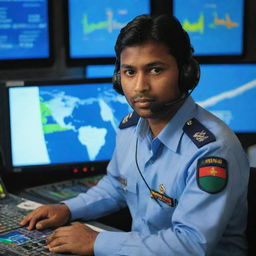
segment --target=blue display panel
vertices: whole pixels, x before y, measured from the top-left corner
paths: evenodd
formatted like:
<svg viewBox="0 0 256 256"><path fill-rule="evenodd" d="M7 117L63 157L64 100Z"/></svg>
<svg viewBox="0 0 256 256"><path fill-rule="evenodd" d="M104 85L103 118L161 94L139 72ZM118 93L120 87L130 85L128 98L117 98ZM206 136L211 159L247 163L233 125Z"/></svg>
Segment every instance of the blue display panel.
<svg viewBox="0 0 256 256"><path fill-rule="evenodd" d="M24 166L58 164L78 163L110 160L114 149L116 132L119 124L123 117L128 114L131 110L124 97L116 93L112 88L112 83L99 83L87 84L82 83L78 84L56 85L15 87L9 88L9 100L10 122L12 166Z"/></svg>
<svg viewBox="0 0 256 256"><path fill-rule="evenodd" d="M49 29L48 18L48 0L21 0L17 1L13 0L1 0L0 9L0 60L38 59L50 57Z"/></svg>
<svg viewBox="0 0 256 256"><path fill-rule="evenodd" d="M193 97L197 103L211 112L216 115L230 126L236 133L256 133L256 120L255 116L256 106L256 64L224 64L212 65L201 65L201 78L198 86L193 93Z"/></svg>
<svg viewBox="0 0 256 256"><path fill-rule="evenodd" d="M69 0L68 3L69 37L69 51L70 58L76 59L77 58L107 58L114 57L114 48L115 42L121 28L136 16L140 14L150 13L150 0L124 0L120 1L114 0L94 0L92 5L92 0Z"/></svg>
<svg viewBox="0 0 256 256"><path fill-rule="evenodd" d="M16 231L12 231L3 235L0 235L0 237L1 241L8 244L13 243L18 244L16 245L20 245L23 244L28 241L32 239L31 238L20 232Z"/></svg>
<svg viewBox="0 0 256 256"><path fill-rule="evenodd" d="M88 65L85 70L86 78L107 78L112 77L115 69L115 65Z"/></svg>
<svg viewBox="0 0 256 256"><path fill-rule="evenodd" d="M195 55L211 56L212 55L241 55L243 51L244 9L244 0L224 0L220 1L216 0L174 0L173 13L180 21L183 27L189 34L192 44L195 49Z"/></svg>

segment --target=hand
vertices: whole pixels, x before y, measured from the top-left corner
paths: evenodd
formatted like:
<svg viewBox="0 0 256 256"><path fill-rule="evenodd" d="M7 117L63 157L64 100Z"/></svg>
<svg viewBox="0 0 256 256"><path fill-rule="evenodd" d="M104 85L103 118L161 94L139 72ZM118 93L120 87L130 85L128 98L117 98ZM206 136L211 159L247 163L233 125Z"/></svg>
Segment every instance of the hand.
<svg viewBox="0 0 256 256"><path fill-rule="evenodd" d="M62 253L67 252L80 255L93 255L94 245L96 238L99 233L93 230L87 226L83 224L79 223L75 223L74 225L61 227L55 230L50 236L46 238L47 242L46 248L48 248L51 252L58 253Z"/></svg>
<svg viewBox="0 0 256 256"><path fill-rule="evenodd" d="M55 227L63 225L67 223L69 219L71 214L69 208L64 204L59 204L57 205L47 205L41 206L30 213L21 221L20 225L24 226L28 224L28 229L31 230L34 228L39 229L44 229L50 227Z"/></svg>

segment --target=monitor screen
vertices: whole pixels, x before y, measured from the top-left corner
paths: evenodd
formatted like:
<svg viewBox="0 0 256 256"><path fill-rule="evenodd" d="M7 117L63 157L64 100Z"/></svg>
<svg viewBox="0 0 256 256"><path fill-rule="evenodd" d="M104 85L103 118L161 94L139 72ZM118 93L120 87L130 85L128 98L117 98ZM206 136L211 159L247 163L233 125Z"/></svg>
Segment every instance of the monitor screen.
<svg viewBox="0 0 256 256"><path fill-rule="evenodd" d="M192 94L196 102L223 120L231 129L237 133L256 133L256 120L255 116L256 104L256 64L206 64L201 66L201 76L199 84Z"/></svg>
<svg viewBox="0 0 256 256"><path fill-rule="evenodd" d="M49 5L48 0L21 0L17 1L11 0L1 0L0 11L0 61L4 60L9 61L13 60L44 59L50 58L50 48L49 13Z"/></svg>
<svg viewBox="0 0 256 256"><path fill-rule="evenodd" d="M85 68L85 78L111 78L113 75L115 69L115 65L87 65Z"/></svg>
<svg viewBox="0 0 256 256"><path fill-rule="evenodd" d="M244 6L244 0L238 0L234 1L226 0L219 1L215 0L173 0L173 13L180 21L183 27L188 33L195 51L195 55L206 56L243 55Z"/></svg>
<svg viewBox="0 0 256 256"><path fill-rule="evenodd" d="M122 118L131 111L130 107L123 96L118 94L113 90L111 81L105 82L91 82L78 80L80 81L72 81L45 83L33 83L36 85L19 87L12 87L8 89L9 99L10 130L11 144L12 167L16 167L42 165L52 165L104 161L108 161L111 159L115 144L115 139L116 131Z"/></svg>
<svg viewBox="0 0 256 256"><path fill-rule="evenodd" d="M114 49L115 42L121 28L136 16L140 14L150 13L151 3L150 5L150 0L124 0L120 1L114 0L94 0L93 5L90 0L68 0L68 21L69 33L68 37L69 45L69 58L76 59L111 58L115 57Z"/></svg>

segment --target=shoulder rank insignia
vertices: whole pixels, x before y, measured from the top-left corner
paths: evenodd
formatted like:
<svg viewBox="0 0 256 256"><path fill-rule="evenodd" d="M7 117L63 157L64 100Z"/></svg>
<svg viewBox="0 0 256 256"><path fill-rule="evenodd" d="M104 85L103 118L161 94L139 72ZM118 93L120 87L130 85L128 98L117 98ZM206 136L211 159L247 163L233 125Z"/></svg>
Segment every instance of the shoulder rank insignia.
<svg viewBox="0 0 256 256"><path fill-rule="evenodd" d="M204 126L196 119L194 118L192 119L187 121L183 127L183 131L188 135L195 145L199 148L207 144L216 140L215 136Z"/></svg>
<svg viewBox="0 0 256 256"><path fill-rule="evenodd" d="M202 158L198 160L197 167L197 182L200 189L206 192L213 194L220 192L226 187L228 179L228 168L226 160L222 158L216 157L205 157L207 158Z"/></svg>
<svg viewBox="0 0 256 256"><path fill-rule="evenodd" d="M130 113L125 117L123 119L119 125L119 128L122 129L127 128L133 126L137 124L139 119L140 118L138 114L134 111L135 112Z"/></svg>

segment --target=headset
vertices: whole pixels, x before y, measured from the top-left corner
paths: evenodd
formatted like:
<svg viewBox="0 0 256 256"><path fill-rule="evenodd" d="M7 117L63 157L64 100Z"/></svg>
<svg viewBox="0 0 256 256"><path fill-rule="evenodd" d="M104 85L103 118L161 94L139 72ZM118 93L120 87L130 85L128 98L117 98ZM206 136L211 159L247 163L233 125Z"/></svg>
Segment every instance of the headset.
<svg viewBox="0 0 256 256"><path fill-rule="evenodd" d="M179 71L178 84L181 93L179 98L168 102L156 102L150 105L151 111L156 113L159 112L168 111L170 107L185 100L193 91L199 82L200 76L200 66L196 59L193 56L194 49L191 45L189 37L186 31L182 27L178 20L174 17L169 19L169 22L167 16L160 16L155 18L156 24L162 19L162 30L158 31L157 41L165 43L170 52L171 55L176 59ZM139 35L134 43L138 42L139 44L151 40L151 35L147 37L147 30L143 31L140 24L152 26L150 18L146 15L141 15L136 18L130 23L122 29L118 37L115 47L116 53L116 57L114 73L112 79L113 87L117 93L124 95L121 83L120 64L120 56L121 52L125 47L122 49L120 48L123 37L125 35L130 31L132 36ZM168 38L168 40L163 40L166 32L171 30L175 35L172 39ZM132 40L128 36L125 40L127 47L132 45ZM173 40L176 46L172 45L173 41L171 43L169 40ZM180 49L177 50L178 44L181 44ZM144 36L145 40L142 40Z"/></svg>

